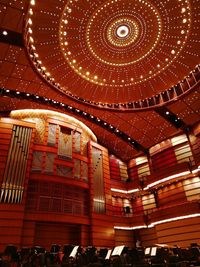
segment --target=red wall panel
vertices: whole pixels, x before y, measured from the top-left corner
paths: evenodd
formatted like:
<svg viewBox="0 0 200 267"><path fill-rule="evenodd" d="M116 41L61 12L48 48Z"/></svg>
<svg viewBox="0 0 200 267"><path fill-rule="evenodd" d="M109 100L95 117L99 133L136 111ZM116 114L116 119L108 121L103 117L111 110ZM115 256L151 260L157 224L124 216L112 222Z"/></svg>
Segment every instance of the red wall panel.
<svg viewBox="0 0 200 267"><path fill-rule="evenodd" d="M70 225L58 223L50 223L46 222L48 223L36 223L35 230L34 243L35 245L39 245L45 247L46 249L50 249L52 243L53 244L58 244L62 245L67 244L73 244L77 245L81 243L80 234L80 226L76 225Z"/></svg>

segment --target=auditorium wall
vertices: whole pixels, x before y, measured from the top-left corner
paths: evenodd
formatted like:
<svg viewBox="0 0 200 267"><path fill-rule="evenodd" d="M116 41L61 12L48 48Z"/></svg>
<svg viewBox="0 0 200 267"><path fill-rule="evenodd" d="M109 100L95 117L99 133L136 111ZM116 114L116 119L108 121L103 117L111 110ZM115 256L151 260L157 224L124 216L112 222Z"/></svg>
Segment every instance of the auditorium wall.
<svg viewBox="0 0 200 267"><path fill-rule="evenodd" d="M180 134L155 145L149 149L149 155L138 154L138 156L128 162L123 162L118 158L110 154L106 148L97 143L96 137L89 128L74 118L57 112L37 110L12 111L9 118L0 118L0 187L1 191L0 216L0 252L9 242L19 247L24 246L42 245L49 248L52 243L59 243L63 245L67 243L80 244L84 246L93 245L100 247L110 247L123 244L130 246L135 246L138 239L144 247L160 243L175 244L185 246L193 242L199 242L200 191L200 167L199 163L200 153L200 133L198 124L189 134Z"/></svg>

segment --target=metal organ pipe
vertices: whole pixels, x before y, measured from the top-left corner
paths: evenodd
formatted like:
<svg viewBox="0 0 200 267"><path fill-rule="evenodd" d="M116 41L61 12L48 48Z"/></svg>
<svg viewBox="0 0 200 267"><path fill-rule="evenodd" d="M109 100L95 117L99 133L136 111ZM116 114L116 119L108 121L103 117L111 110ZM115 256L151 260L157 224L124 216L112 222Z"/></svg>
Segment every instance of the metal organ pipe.
<svg viewBox="0 0 200 267"><path fill-rule="evenodd" d="M19 170L20 172L20 164L22 153L21 154L22 149L21 136L23 141L23 137L24 131L23 127L17 126L18 129L19 127L19 133L16 137L17 141L17 147L15 156L13 153L13 159L14 163L12 167L12 182L10 184L9 189L9 193L8 202L10 203L14 202L14 199L15 193L17 189L18 175Z"/></svg>
<svg viewBox="0 0 200 267"><path fill-rule="evenodd" d="M1 194L0 201L6 203L4 202L11 203L17 203L21 202L22 198L26 171L27 164L28 154L30 143L32 133L32 129L30 128L19 126L14 125L11 140L5 171L1 190Z"/></svg>

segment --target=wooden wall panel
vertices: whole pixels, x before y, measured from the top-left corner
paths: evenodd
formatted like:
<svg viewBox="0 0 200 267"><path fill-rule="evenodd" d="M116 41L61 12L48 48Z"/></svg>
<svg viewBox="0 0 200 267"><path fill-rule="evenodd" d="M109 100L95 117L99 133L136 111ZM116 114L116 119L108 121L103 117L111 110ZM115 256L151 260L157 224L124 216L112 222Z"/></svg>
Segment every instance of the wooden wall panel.
<svg viewBox="0 0 200 267"><path fill-rule="evenodd" d="M143 205L141 197L137 197L133 200L132 204L133 214L143 213L144 209L143 210Z"/></svg>
<svg viewBox="0 0 200 267"><path fill-rule="evenodd" d="M194 154L196 164L199 166L200 164L200 137L199 139L198 137L197 142L193 147L194 147L194 151L193 149L195 156Z"/></svg>
<svg viewBox="0 0 200 267"><path fill-rule="evenodd" d="M118 159L112 156L110 156L109 161L110 167L110 171L111 179L121 180L120 172L119 163Z"/></svg>
<svg viewBox="0 0 200 267"><path fill-rule="evenodd" d="M22 205L11 204L13 205L7 204L0 204L0 251L3 251L6 245L11 244L13 244L19 247L21 244L21 239L23 223L23 216L24 212L23 207Z"/></svg>
<svg viewBox="0 0 200 267"><path fill-rule="evenodd" d="M127 168L127 164L123 162L119 159L115 157L112 155L110 155L109 158L110 173L111 179L122 181L126 181L128 178Z"/></svg>
<svg viewBox="0 0 200 267"><path fill-rule="evenodd" d="M158 206L161 207L168 205L175 205L175 203L181 203L187 201L187 200L182 183L181 182L177 182L159 189L158 192L157 196L158 200Z"/></svg>
<svg viewBox="0 0 200 267"><path fill-rule="evenodd" d="M128 177L127 166L127 164L121 161L119 163L120 168L120 172L121 180L123 181L127 181Z"/></svg>
<svg viewBox="0 0 200 267"><path fill-rule="evenodd" d="M185 191L186 196L188 201L196 200L200 199L200 177L192 177L194 178L184 180L182 183L183 183L183 187Z"/></svg>
<svg viewBox="0 0 200 267"><path fill-rule="evenodd" d="M149 159L145 156L141 156L129 161L128 166L129 179L133 182L132 188L135 188L144 187L144 183L148 180L148 176L150 175L150 166L148 160Z"/></svg>
<svg viewBox="0 0 200 267"><path fill-rule="evenodd" d="M34 244L35 228L35 222L31 221L24 221L23 226L22 237L21 242L21 246L28 247L32 247Z"/></svg>
<svg viewBox="0 0 200 267"><path fill-rule="evenodd" d="M168 169L169 167L174 165L178 162L177 161L173 146L170 148L169 148L152 156L151 158L152 162L152 167L155 172L158 170L162 170L164 168L165 170L166 166Z"/></svg>
<svg viewBox="0 0 200 267"><path fill-rule="evenodd" d="M154 245L154 244L158 243L157 234L156 229L154 228L150 228L148 229L144 229L138 230L138 237L141 242L141 245L145 247Z"/></svg>
<svg viewBox="0 0 200 267"><path fill-rule="evenodd" d="M174 148L175 153L177 160L178 163L185 162L189 162L192 166L194 162L194 159L192 154L191 147L189 143L186 143L179 145L175 147Z"/></svg>
<svg viewBox="0 0 200 267"><path fill-rule="evenodd" d="M143 208L145 211L147 210L156 208L156 203L155 199L154 194L148 194L150 195L146 195L142 196L142 200Z"/></svg>
<svg viewBox="0 0 200 267"><path fill-rule="evenodd" d="M129 177L131 181L135 181L136 185L139 185L137 183L139 178L138 173L138 171L137 166L133 167L128 169Z"/></svg>
<svg viewBox="0 0 200 267"><path fill-rule="evenodd" d="M135 243L133 231L131 231L115 229L115 246L123 245L131 247L134 247L135 245Z"/></svg>
<svg viewBox="0 0 200 267"><path fill-rule="evenodd" d="M92 215L91 224L91 245L93 245L97 247L113 247L115 243L114 236L114 229L113 220L111 216L107 215L102 215L94 214Z"/></svg>
<svg viewBox="0 0 200 267"><path fill-rule="evenodd" d="M81 234L80 232L81 238L79 239L81 239L80 243L82 246L86 246L85 247L90 245L91 244L90 242L91 238L90 227L89 225L82 225L80 226L81 228Z"/></svg>
<svg viewBox="0 0 200 267"><path fill-rule="evenodd" d="M35 232L34 244L37 245L43 246L47 249L50 249L52 243L53 244L58 244L62 245L67 244L73 244L77 245L81 243L80 236L80 226L74 225L70 225L58 223L51 223L45 222L47 223L36 223Z"/></svg>
<svg viewBox="0 0 200 267"><path fill-rule="evenodd" d="M165 207L159 208L154 210L154 212L148 214L148 217L149 223L152 223L168 219L172 218L176 218L182 216L187 216L193 214L199 214L199 203L196 201L185 201L187 202L179 203L181 204L175 203L174 205L172 204Z"/></svg>
<svg viewBox="0 0 200 267"><path fill-rule="evenodd" d="M173 222L162 224L156 226L156 230L158 238L158 242L167 244L172 245L176 245L184 247L188 246L192 243L200 243L200 217L195 217L197 218L192 218L188 219L180 220Z"/></svg>
<svg viewBox="0 0 200 267"><path fill-rule="evenodd" d="M191 146L194 158L196 165L199 165L200 163L200 135L199 131L200 127L200 123L198 126L198 131L195 131L196 136L194 135L189 135Z"/></svg>

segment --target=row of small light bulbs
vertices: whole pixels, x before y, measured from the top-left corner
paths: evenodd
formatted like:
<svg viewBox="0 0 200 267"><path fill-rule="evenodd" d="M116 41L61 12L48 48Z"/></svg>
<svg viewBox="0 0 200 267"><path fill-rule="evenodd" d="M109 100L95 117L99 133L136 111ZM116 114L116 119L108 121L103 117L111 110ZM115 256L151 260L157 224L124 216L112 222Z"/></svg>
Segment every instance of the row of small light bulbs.
<svg viewBox="0 0 200 267"><path fill-rule="evenodd" d="M45 74L49 77L50 75L50 73L48 72L45 73L46 68L44 67L43 67L39 68L39 69L43 70L44 74ZM37 59L38 58L38 54L36 53L34 53L34 55ZM34 42L32 37L30 37L30 41L33 42ZM35 49L34 45L31 45L32 49L34 49L35 51ZM50 80L54 81L54 78L49 78ZM29 32L33 33L32 32L32 29L31 31L29 27ZM38 60L38 63L40 63L42 62ZM56 85L61 86L58 84L53 84ZM31 23L33 22L30 22L30 18L29 21L29 23ZM86 74L89 75L89 74L90 73ZM71 96L75 97L72 95L71 95ZM83 101L85 102L84 99Z"/></svg>
<svg viewBox="0 0 200 267"><path fill-rule="evenodd" d="M69 91L68 95L82 102L105 107L110 108L121 109L123 109L128 107L129 110L133 105L133 109L143 108L143 103L145 100L137 101L133 102L119 104L111 103L112 104L104 103L96 103L92 101L88 101L72 94ZM45 73L46 68L39 65L38 67L37 65L38 70L43 72L43 75L46 75L48 80L52 83L53 81L53 85L58 87L58 89L62 91L62 89L59 84L54 83L54 78L50 78L50 73L46 72ZM200 65L197 65L195 70L190 73L185 79L180 82L180 83L184 83L188 84L188 83L187 79L191 77L189 76L197 71L199 72L200 70ZM158 97L165 93L163 91L161 94L157 95L146 100L146 101L150 103L153 99L154 101L154 97ZM37 54L34 53L32 56L36 56L37 59ZM175 88L173 87L168 90L169 91L173 89ZM41 63L42 62L38 60L37 63ZM32 48L35 46L31 45L31 49ZM192 88L188 88L188 90L190 89ZM199 80L195 81L198 82L198 81ZM152 105L155 106L155 105L156 104ZM156 102L155 100L154 103ZM121 108L120 107L121 105Z"/></svg>
<svg viewBox="0 0 200 267"><path fill-rule="evenodd" d="M107 84L105 79L104 78L102 83L102 81L98 81L98 76L96 75L95 74L93 78L87 70L85 75L82 71L82 67L79 67L79 69L76 68L74 64L76 63L76 60L74 59L70 61L67 55L71 55L71 52L69 50L68 53L64 53L72 68L80 75L87 80L95 83L101 85L112 86L113 87L119 86L123 87L124 86L128 86L134 83L135 83L133 78L130 79L131 83L122 85L123 84L119 85L115 84L115 80L113 80L113 83L109 85L110 84ZM182 14L186 12L186 8L182 6L181 11ZM169 63L169 58L166 58L165 61L168 62L166 68L171 63L171 59ZM190 19L183 18L184 19L182 21L184 25L187 21L188 19L190 22ZM172 56L176 54L176 52L173 48L171 51ZM182 49L184 45L186 40L184 40L182 46L181 44L180 50ZM67 24L68 22L68 20L67 19L63 19L64 23ZM139 77L144 80L140 81L141 82L146 81L143 78L143 74ZM185 30L181 30L181 34L185 34ZM161 67L160 64L157 64L157 65L158 70ZM181 43L180 39L179 41L178 39L177 44L180 45ZM149 74L151 75L154 73L151 71L149 71ZM60 32L62 33L66 36L66 32ZM148 4L144 1L140 1L143 3ZM67 42L63 42L67 45L69 43ZM188 11L188 15L190 15L190 11ZM124 83L125 81L123 80L120 82ZM174 59L176 58L178 54L177 54ZM162 72L159 70L158 73ZM187 33L188 35L188 31L187 29ZM61 35L61 39L63 39L62 37ZM62 44L63 44L62 40L61 43ZM188 5L187 8L189 8ZM157 16L159 17L158 14ZM64 47L63 49L65 50ZM99 59L101 60L100 57ZM69 52L70 54L68 54ZM61 26L62 28L62 25ZM90 48L90 45L89 46Z"/></svg>
<svg viewBox="0 0 200 267"><path fill-rule="evenodd" d="M58 101L37 95L32 94L23 92L6 89L0 89L0 94L6 96L15 97L23 99L35 101L39 103L46 104L51 106L54 108L61 108L66 111L69 112L75 113L75 114L95 123L109 131L113 133L132 146L138 150L139 149L143 147L125 133L120 130L113 125L108 123L105 121L99 118L79 109L73 107Z"/></svg>
<svg viewBox="0 0 200 267"><path fill-rule="evenodd" d="M76 68L75 63L76 65L76 59L74 59L70 60L69 56L71 55L71 51L65 52L65 50L64 45L68 45L68 42L64 42L63 40L65 36L66 35L67 35L66 31L62 32L61 30L61 35L60 37L62 46L63 44L62 50L64 50L64 55L71 66L76 72L78 74L85 79L96 84L101 85L114 87L118 87L129 86L136 83L134 80L133 78L130 78L130 83L126 84L124 80L122 80L120 81L124 84L116 84L116 80L112 80L112 84L106 83L106 79L101 80L98 80L98 76L97 75L91 76L90 72L89 71L83 72L82 67ZM96 58L97 55L94 52L91 45L89 43L88 45L88 46ZM68 22L68 20L64 18L63 17L62 21L65 24L69 23ZM157 13L158 21L160 24L160 19L158 14ZM105 7L110 4L109 2L104 5ZM161 26L159 23L159 33L161 29ZM88 37L85 39L89 42L89 37ZM98 58L100 61L104 61L99 57ZM143 81L138 81L137 83L141 83ZM63 26L61 23L61 28L63 28ZM88 29L90 29L90 25L89 24ZM112 64L110 63L112 65L119 65L117 64ZM152 51L149 51L148 53L149 54ZM144 76L139 77L142 79L143 77ZM157 38L157 42L159 39L160 38ZM116 1L111 1L114 2L118 2ZM62 14L65 15L65 12ZM62 38L62 34L64 35ZM87 35L89 34L88 32ZM109 62L107 62L108 63L109 65Z"/></svg>
<svg viewBox="0 0 200 267"><path fill-rule="evenodd" d="M163 101L162 95L166 93L167 91L169 92L173 90L181 84L186 84L190 87L188 87L187 91L191 89L194 85L189 86L188 82L188 79L192 77L193 77L194 73L200 73L200 64L196 66L195 70L191 71L187 77L186 77L175 86L172 87L166 91L162 92L161 93L147 99L145 99L138 101L122 103L102 103L98 102L88 101L72 94L70 92L69 95L81 102L87 103L101 107L112 109L117 109L121 110L128 109L139 109L143 108L154 107L157 105L159 106L162 102L158 103L156 105L157 99L159 99L160 97L161 101ZM198 75L196 75L195 82L195 84L199 82ZM146 104L148 105L144 107L143 103L146 102L148 103ZM153 105L149 104L147 104L154 101ZM172 100L173 99L169 99L168 101Z"/></svg>
<svg viewBox="0 0 200 267"><path fill-rule="evenodd" d="M160 105L160 103L155 104L159 98L163 101L162 95L166 92L163 92L155 96L143 100L125 103L102 103L86 100L74 95L70 92L68 92L67 95L79 101L80 102L91 104L96 106L101 107L112 109L117 109L121 110L126 109L138 109L151 107L155 107L156 105ZM49 72L45 72L46 68L40 65L42 61L37 60L37 57L35 53L31 56L33 57L36 56L36 57L37 66L38 71L43 73L43 76L47 76L46 79L59 89L61 91L65 93L67 93L60 86L60 84L54 82L54 78L51 78ZM190 75L196 72L200 72L200 65L197 65L195 70L191 72L190 73L185 79L180 82L175 86L167 90L168 91L174 90L177 85L185 83L188 85L188 80L186 79L190 78ZM147 104L145 107L143 104L145 101ZM31 45L31 49L35 46ZM193 87L189 87L188 90L189 90ZM167 101L172 100L171 98ZM197 84L198 80L196 80ZM153 106L152 104L153 101Z"/></svg>
<svg viewBox="0 0 200 267"><path fill-rule="evenodd" d="M156 44L159 40L159 37L161 33L161 20L159 15L157 11L158 10L156 10L148 3L144 1L139 1L151 8L152 10L155 14L158 21L158 32L157 37L155 43L145 56L141 57L143 58L152 51ZM104 63L116 66L120 66L121 64L110 63L106 61L105 61L99 57L97 58ZM91 47L90 42L88 45L94 55L96 55L94 51L92 49L92 45ZM104 7L99 8L101 9L106 8L109 4L109 2L104 4ZM98 9L94 16L93 21L95 17L98 16L99 11ZM135 62L137 61L134 61L134 62L130 62L126 64L129 65ZM88 35L87 40L89 40L89 32L86 34ZM89 23L88 29L90 29L91 23ZM119 1L114 1L117 2ZM122 65L124 65L123 63Z"/></svg>
<svg viewBox="0 0 200 267"><path fill-rule="evenodd" d="M80 101L91 104L96 105L100 105L109 108L115 108L120 109L120 104L122 107L122 109L127 108L127 104L129 110L132 106L133 104L133 109L140 108L144 107L143 106L143 103L144 101L151 102L154 97L152 97L148 99L140 101L135 101L135 102L119 104L111 103L112 104L104 103L95 103L92 101L88 101L84 99L82 99L70 93L68 93L68 95ZM40 72L42 71L43 76L50 82L60 90L66 93L65 90L64 90L61 88L59 83L55 83L53 78L49 77L52 75L48 72L46 72L46 68L43 66L41 66L42 62L38 59L39 55L35 52L34 51L30 56L35 58L38 71ZM32 34L32 30L30 26L32 25L32 21L30 17L28 20L28 33L31 34ZM31 50L33 50L35 51L35 46L33 45L34 41L32 37L30 36L29 35L29 40L31 43ZM35 5L35 0L31 0L31 5ZM34 14L33 13L32 9L30 9L29 12L30 15ZM169 90L173 89L173 87L169 89ZM141 105L136 105L139 103ZM164 92L160 94L160 95L164 93Z"/></svg>
<svg viewBox="0 0 200 267"><path fill-rule="evenodd" d="M26 30L27 30L27 41L29 48L30 51L34 51L30 53L30 56L33 60L34 64L35 64L37 69L44 77L47 80L52 84L58 88L60 91L60 84L53 81L56 80L52 77L49 76L51 76L50 72L46 71L46 67L42 66L42 62L39 58L39 56L36 52L36 48L34 44L34 40L32 36L33 32L32 28L31 27L33 22L32 21L31 17L33 14L33 10L30 6L29 11L29 16L27 20ZM31 6L34 6L35 6L36 2L35 0L31 0L30 3Z"/></svg>

